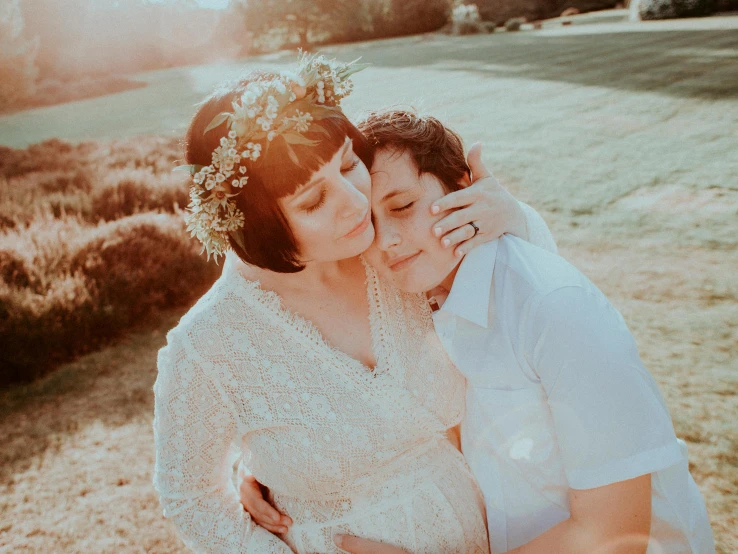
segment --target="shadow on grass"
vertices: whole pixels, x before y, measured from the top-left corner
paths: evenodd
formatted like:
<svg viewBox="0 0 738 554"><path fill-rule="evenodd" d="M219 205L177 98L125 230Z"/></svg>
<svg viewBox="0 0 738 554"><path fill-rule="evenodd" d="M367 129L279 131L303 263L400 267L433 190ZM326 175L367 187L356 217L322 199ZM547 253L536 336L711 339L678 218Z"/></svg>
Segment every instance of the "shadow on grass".
<svg viewBox="0 0 738 554"><path fill-rule="evenodd" d="M153 417L153 385L156 378L156 353L165 343L166 332L177 324L179 318L187 311L185 307L162 313L129 332L111 347L89 354L61 367L50 375L34 383L14 386L0 392L0 444L4 444L0 456L0 485L10 485L13 476L36 464L42 465L45 454L55 452L66 442L67 437L95 423L112 428L118 427L134 421L151 421Z"/></svg>
<svg viewBox="0 0 738 554"><path fill-rule="evenodd" d="M420 41L405 46L406 52L398 56L396 49L379 43L365 45L361 60L377 66L396 67L439 66L446 70L458 70L478 72L496 78L517 78L556 81L579 85L604 87L634 91L650 91L680 97L718 100L738 97L738 32L733 29L721 30L696 30L600 32L593 34L552 35L541 32L509 33L477 36L458 39Z"/></svg>

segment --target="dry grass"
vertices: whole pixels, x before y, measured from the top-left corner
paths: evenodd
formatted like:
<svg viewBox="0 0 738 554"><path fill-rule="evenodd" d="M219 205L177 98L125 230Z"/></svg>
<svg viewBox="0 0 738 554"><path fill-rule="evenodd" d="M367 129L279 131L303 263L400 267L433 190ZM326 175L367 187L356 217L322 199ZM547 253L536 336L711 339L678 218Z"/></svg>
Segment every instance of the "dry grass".
<svg viewBox="0 0 738 554"><path fill-rule="evenodd" d="M363 55L376 66L356 76L357 92L348 99L349 109L377 108L398 101L413 103L445 118L469 140L484 140L489 165L519 197L540 209L560 243L562 254L589 275L623 313L635 335L643 358L662 389L678 432L689 443L692 472L706 500L720 554L738 553L738 356L738 191L733 130L738 119L735 53L738 37L733 28L712 30L710 19L614 27L606 33L583 28L541 33L516 33L453 39L441 37L370 43L336 51L345 60ZM184 307L129 333L121 343L79 359L36 383L6 391L0 404L1 473L0 552L185 552L175 532L163 518L150 482L153 459L151 424L156 351L164 342L164 332L175 324ZM152 112L163 114L163 130L183 125L190 113L194 92L217 68L193 68L190 89L180 72L156 75L160 83L116 97L120 112L100 110L94 131L103 137L151 128ZM45 125L77 137L92 130L61 125L72 115L81 117L92 104L73 107ZM37 114L29 113L22 125L40 125Z"/></svg>
<svg viewBox="0 0 738 554"><path fill-rule="evenodd" d="M112 94L142 87L146 84L123 76L113 75L105 75L103 76L83 76L64 81L56 79L45 79L37 83L31 96L23 97L17 103L0 105L0 113L8 114L34 108L57 105L105 95Z"/></svg>
<svg viewBox="0 0 738 554"><path fill-rule="evenodd" d="M184 233L184 224L178 209L187 202L187 182L171 173L176 141L144 138L124 143L71 145L60 141L48 141L21 151L6 149L0 169L0 200L3 216L0 221L0 341L0 384L33 380L76 355L94 350L153 311L187 303L214 280L217 269L199 256L199 247Z"/></svg>
<svg viewBox="0 0 738 554"><path fill-rule="evenodd" d="M0 531L0 551L59 552L186 552L172 527L163 518L150 480L153 461L152 413L156 350L164 344L164 335L185 309L166 313L112 347L86 356L40 381L5 394L0 435L4 447L1 461L3 527ZM738 478L738 435L733 416L738 410L736 362L733 355L738 347L738 297L732 275L738 259L736 252L687 250L641 241L603 245L597 238L597 220L571 227L572 219L544 212L560 240L562 253L590 276L623 312L637 339L644 361L657 379L669 405L678 434L689 442L692 472L705 496L721 554L732 554L738 547L738 500L734 492ZM684 258L693 271L688 279L683 272Z"/></svg>

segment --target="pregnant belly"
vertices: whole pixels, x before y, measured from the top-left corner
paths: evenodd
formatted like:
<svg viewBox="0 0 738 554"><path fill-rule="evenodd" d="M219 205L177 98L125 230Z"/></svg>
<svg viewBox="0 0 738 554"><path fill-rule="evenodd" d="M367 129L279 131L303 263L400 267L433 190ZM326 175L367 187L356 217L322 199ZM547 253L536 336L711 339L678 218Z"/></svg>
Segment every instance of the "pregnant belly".
<svg viewBox="0 0 738 554"><path fill-rule="evenodd" d="M485 523L484 504L480 491L460 453L446 440L395 472L392 476L374 484L367 493L329 502L314 503L275 498L275 503L292 516L295 523L283 538L297 553L340 553L332 538L337 534L349 534L398 546L412 553L433 553L488 554L489 547Z"/></svg>

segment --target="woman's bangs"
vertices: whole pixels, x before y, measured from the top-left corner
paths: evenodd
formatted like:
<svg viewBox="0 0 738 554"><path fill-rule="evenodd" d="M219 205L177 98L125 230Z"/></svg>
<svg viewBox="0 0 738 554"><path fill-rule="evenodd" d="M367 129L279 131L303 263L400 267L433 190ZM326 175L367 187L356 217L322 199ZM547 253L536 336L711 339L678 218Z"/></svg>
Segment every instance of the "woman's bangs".
<svg viewBox="0 0 738 554"><path fill-rule="evenodd" d="M343 116L339 118L326 118L312 123L310 131L302 134L305 138L318 142L317 146L294 144L288 145L282 136L278 136L268 146L261 161L257 163L253 170L267 189L277 198L291 195L301 186L308 182L313 174L330 161L344 144L347 137L353 138L351 131L353 125ZM295 163L289 149L300 162ZM315 129L316 125L323 130Z"/></svg>

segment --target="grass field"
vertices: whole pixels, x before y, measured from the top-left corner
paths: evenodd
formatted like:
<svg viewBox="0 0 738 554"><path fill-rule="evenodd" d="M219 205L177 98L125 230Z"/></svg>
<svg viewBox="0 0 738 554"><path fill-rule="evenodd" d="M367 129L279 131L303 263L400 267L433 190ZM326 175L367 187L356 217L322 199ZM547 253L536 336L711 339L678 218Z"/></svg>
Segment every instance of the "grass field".
<svg viewBox="0 0 738 554"><path fill-rule="evenodd" d="M692 472L706 499L720 554L738 552L738 256L738 51L738 17L687 21L597 26L460 38L425 36L332 48L342 60L360 56L374 66L356 76L356 91L346 104L350 113L394 103L411 103L446 120L470 141L483 140L487 164L519 198L537 207L552 228L563 255L586 273L623 313L635 335L644 361L656 378L670 408L677 433L689 443ZM183 312L182 308L141 324L116 345L84 357L36 383L3 392L0 408L0 552L185 552L170 525L163 519L151 482L153 451L151 428L156 351ZM19 147L52 136L77 140L182 132L195 101L236 65L171 70L141 76L150 86L112 96L0 118L0 143ZM261 66L287 63L287 56L279 55L252 63Z"/></svg>

